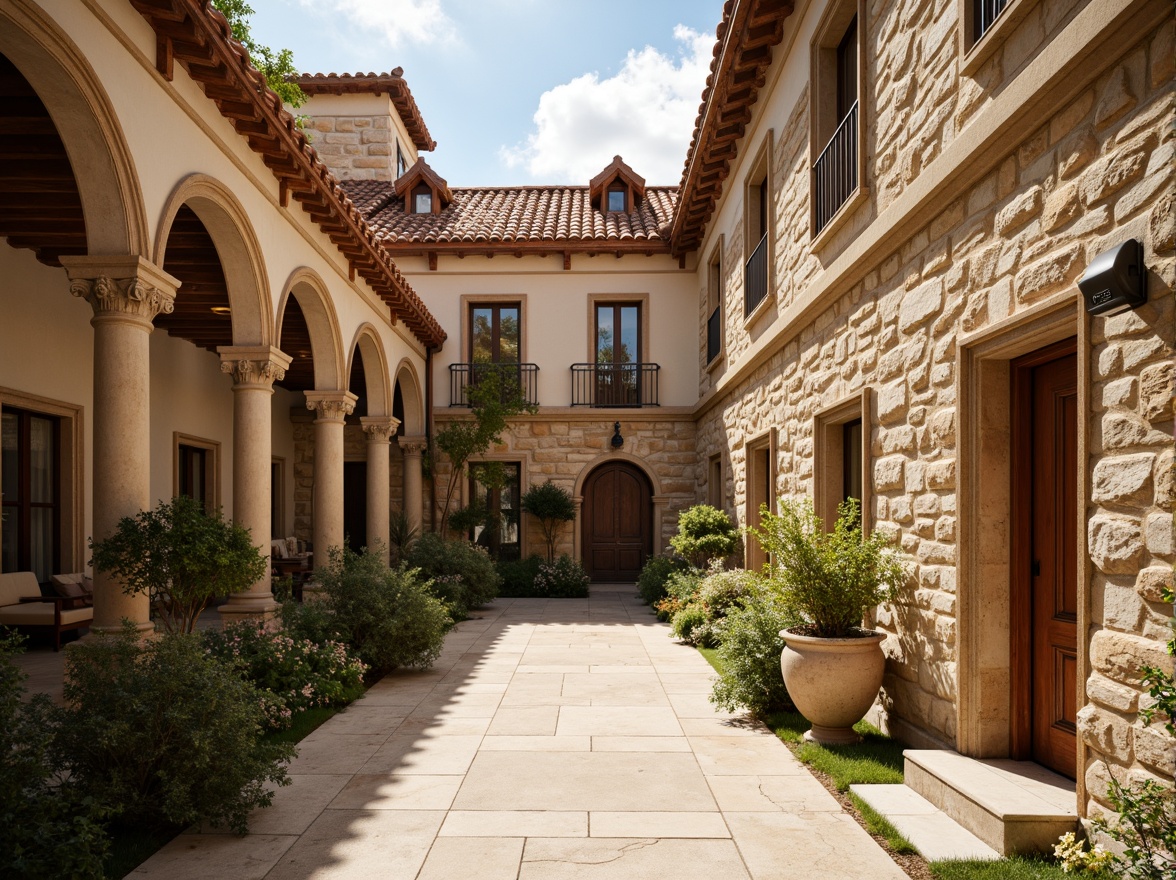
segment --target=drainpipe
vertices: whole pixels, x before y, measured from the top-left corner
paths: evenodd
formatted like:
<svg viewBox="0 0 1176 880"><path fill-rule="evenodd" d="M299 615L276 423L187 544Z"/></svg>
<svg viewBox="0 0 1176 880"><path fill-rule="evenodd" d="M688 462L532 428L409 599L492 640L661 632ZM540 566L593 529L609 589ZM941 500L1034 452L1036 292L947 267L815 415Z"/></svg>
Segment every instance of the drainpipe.
<svg viewBox="0 0 1176 880"><path fill-rule="evenodd" d="M431 490L430 499L430 511L429 522L431 531L436 532L436 493L437 487L435 469L435 463L433 459L433 385L433 357L434 351L441 351L441 345L435 348L430 347L426 348L425 391L425 422L426 452L429 457L430 483Z"/></svg>

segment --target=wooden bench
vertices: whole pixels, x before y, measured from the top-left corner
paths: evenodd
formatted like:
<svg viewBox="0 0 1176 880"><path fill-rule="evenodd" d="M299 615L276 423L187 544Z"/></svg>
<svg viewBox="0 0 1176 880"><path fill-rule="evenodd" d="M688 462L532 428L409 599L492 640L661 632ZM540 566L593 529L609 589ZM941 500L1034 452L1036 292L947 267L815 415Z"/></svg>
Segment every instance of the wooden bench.
<svg viewBox="0 0 1176 880"><path fill-rule="evenodd" d="M42 596L36 575L32 572L11 572L0 574L0 625L37 631L44 630L52 632L55 652L60 649L61 632L89 627L93 619L93 607L74 607L76 599L57 596L51 597Z"/></svg>

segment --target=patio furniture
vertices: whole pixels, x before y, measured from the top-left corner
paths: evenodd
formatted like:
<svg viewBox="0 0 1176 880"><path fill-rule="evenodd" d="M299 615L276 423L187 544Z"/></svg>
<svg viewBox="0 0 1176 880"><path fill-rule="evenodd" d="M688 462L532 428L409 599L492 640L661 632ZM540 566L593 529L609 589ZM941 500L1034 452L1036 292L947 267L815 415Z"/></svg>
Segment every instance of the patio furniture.
<svg viewBox="0 0 1176 880"><path fill-rule="evenodd" d="M71 573L52 575L50 580L54 590L58 596L77 600L73 607L93 606L93 580L82 572Z"/></svg>
<svg viewBox="0 0 1176 880"><path fill-rule="evenodd" d="M73 607L78 599L59 596L46 597L41 595L40 586L35 573L26 571L0 574L0 624L33 631L50 630L53 635L55 652L60 649L62 631L86 628L92 623L94 610L91 606Z"/></svg>

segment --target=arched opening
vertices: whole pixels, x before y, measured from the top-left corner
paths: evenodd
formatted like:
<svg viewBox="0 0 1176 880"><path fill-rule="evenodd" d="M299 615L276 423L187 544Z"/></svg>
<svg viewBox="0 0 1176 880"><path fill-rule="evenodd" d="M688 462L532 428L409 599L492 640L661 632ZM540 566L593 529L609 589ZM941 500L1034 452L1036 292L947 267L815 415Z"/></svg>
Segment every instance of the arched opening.
<svg viewBox="0 0 1176 880"><path fill-rule="evenodd" d="M609 460L592 470L583 481L581 518L582 540L582 561L593 582L633 583L653 550L653 487L646 473L631 461Z"/></svg>

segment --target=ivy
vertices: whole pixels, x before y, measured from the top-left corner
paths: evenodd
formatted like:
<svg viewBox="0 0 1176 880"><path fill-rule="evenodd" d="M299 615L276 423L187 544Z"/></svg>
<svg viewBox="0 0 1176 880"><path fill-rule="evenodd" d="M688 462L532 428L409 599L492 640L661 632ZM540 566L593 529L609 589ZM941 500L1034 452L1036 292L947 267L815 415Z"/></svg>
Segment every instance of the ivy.
<svg viewBox="0 0 1176 880"><path fill-rule="evenodd" d="M243 0L212 0L212 4L228 21L234 38L244 45L248 51L251 63L265 76L269 88L279 95L285 104L293 108L301 107L307 101L307 96L293 79L299 72L294 64L292 51L288 49L275 50L258 42L252 35L249 17L256 11Z"/></svg>

